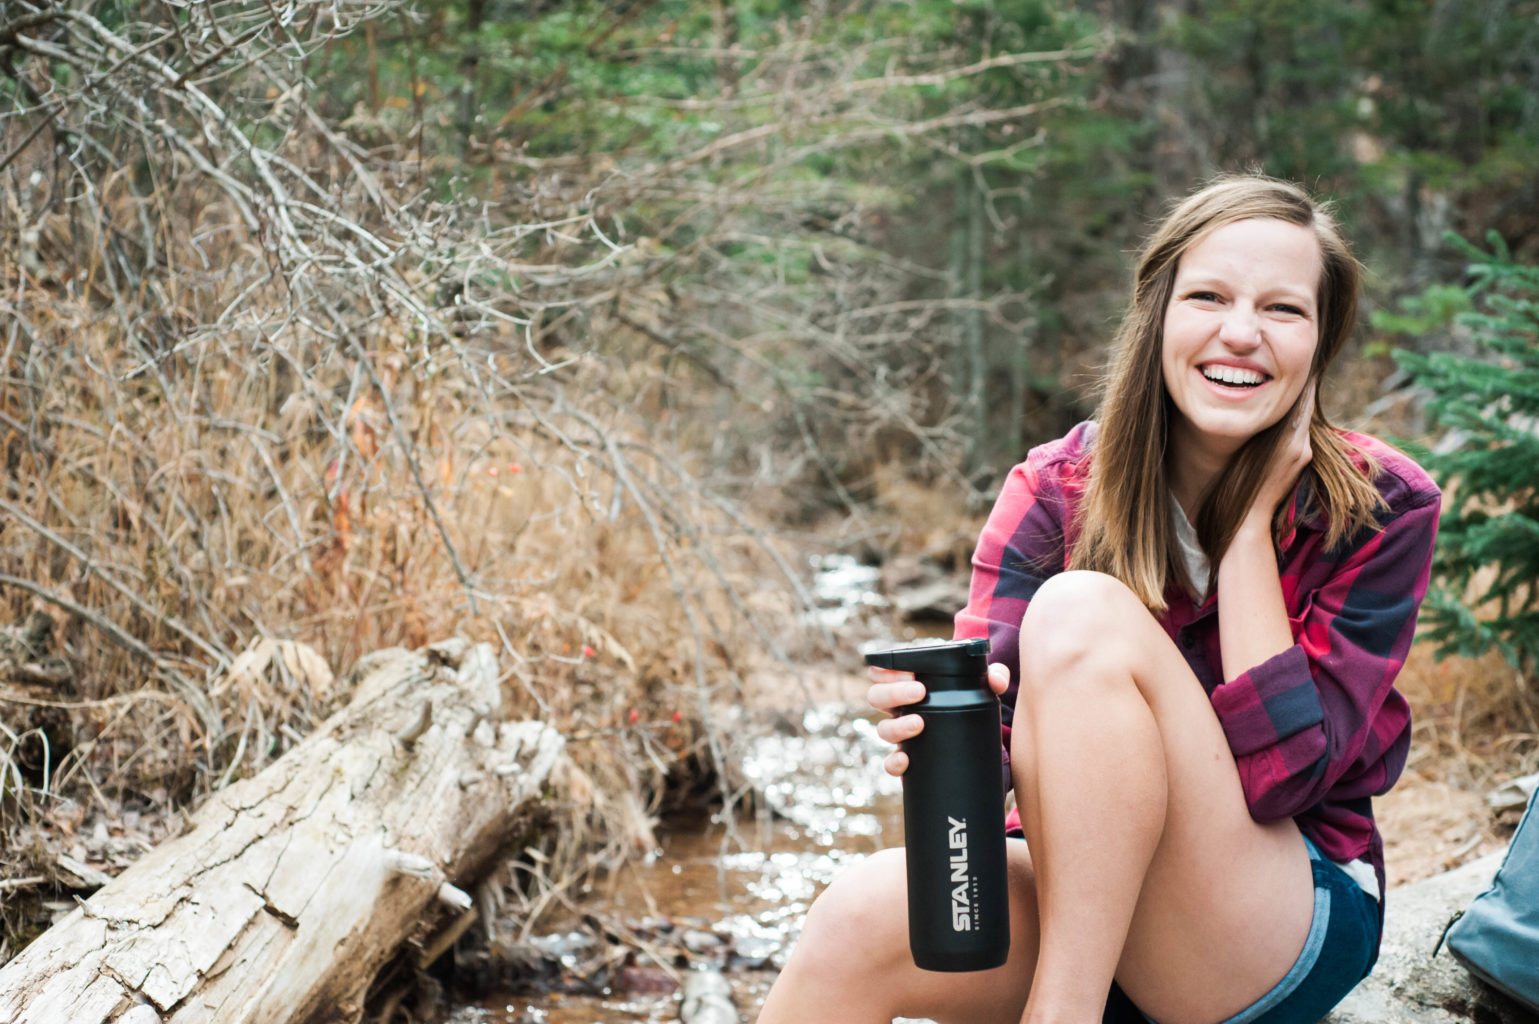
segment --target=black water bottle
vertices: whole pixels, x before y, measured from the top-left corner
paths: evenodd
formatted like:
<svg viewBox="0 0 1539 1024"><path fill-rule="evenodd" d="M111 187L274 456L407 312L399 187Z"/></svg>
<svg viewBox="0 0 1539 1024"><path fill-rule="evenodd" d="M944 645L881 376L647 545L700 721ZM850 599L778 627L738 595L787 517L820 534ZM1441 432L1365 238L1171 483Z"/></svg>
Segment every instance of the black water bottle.
<svg viewBox="0 0 1539 1024"><path fill-rule="evenodd" d="M931 971L973 971L998 967L1006 961L1009 947L1009 905L1007 895L999 702L986 681L988 641L978 639L874 652L865 656L869 665L912 672L926 688L926 698L899 711L919 713L926 723L920 735L901 744L910 761L903 782L910 948L916 966Z"/></svg>

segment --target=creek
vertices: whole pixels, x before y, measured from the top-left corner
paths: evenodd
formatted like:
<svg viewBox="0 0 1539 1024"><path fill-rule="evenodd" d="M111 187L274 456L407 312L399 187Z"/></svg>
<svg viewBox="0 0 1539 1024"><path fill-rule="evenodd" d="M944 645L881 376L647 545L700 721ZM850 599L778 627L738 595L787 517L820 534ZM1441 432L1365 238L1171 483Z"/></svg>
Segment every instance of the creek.
<svg viewBox="0 0 1539 1024"><path fill-rule="evenodd" d="M881 759L892 748L875 736L875 714L863 706L832 702L811 705L752 740L741 765L759 795L759 810L729 822L720 815L665 829L655 854L624 869L586 900L595 910L584 930L558 931L534 941L565 968L583 971L595 961L594 917L634 951L625 964L604 969L599 992L498 993L453 1010L447 1024L661 1024L679 1021L681 972L709 967L723 972L742 1020L753 1021L796 939L807 908L838 871L883 848L902 844L901 783L882 772ZM815 563L814 587L821 607L815 614L826 627L879 636L881 599L874 594L875 570L835 556Z"/></svg>
<svg viewBox="0 0 1539 1024"><path fill-rule="evenodd" d="M608 890L591 896L604 918L667 953L636 957L634 966L614 972L609 994L493 995L450 1015L451 1024L609 1024L678 1021L680 999L667 979L670 974L706 967L723 969L743 1018L753 1021L796 936L807 908L836 872L882 848L901 843L902 813L900 783L881 772L880 759L889 747L876 737L874 723L862 710L838 703L817 705L805 712L799 726L756 739L743 767L761 793L766 813L729 823L718 815L698 827L668 831L657 854L619 873ZM535 941L574 968L590 954L590 939L581 931L544 935Z"/></svg>

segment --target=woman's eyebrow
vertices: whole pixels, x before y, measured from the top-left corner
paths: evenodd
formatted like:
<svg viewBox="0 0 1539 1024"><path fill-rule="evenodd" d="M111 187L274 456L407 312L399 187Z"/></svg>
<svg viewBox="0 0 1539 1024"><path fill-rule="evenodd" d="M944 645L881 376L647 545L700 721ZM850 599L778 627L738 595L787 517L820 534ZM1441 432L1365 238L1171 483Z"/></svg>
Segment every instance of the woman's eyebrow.
<svg viewBox="0 0 1539 1024"><path fill-rule="evenodd" d="M1175 285L1180 288L1186 288L1198 286L1204 286L1215 287L1223 284L1221 279L1208 274L1194 273L1190 275L1178 272L1175 281Z"/></svg>
<svg viewBox="0 0 1539 1024"><path fill-rule="evenodd" d="M1313 306L1316 301L1314 292L1308 289L1304 289L1289 285L1285 285L1263 291L1262 295L1268 298L1286 298Z"/></svg>

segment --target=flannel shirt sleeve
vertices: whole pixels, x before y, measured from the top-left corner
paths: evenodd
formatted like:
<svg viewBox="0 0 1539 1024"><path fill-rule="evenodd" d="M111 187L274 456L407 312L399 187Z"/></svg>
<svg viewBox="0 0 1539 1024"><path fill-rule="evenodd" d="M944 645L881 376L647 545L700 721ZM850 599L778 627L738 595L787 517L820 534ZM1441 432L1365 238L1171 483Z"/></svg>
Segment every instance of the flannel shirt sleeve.
<svg viewBox="0 0 1539 1024"><path fill-rule="evenodd" d="M1301 813L1316 804L1349 770L1367 765L1380 777L1364 780L1373 793L1387 790L1403 767L1403 757L1386 757L1410 721L1403 699L1391 700L1393 683L1406 658L1428 582L1440 504L1436 491L1430 499L1400 512L1348 554L1323 585L1310 594L1300 616L1292 621L1295 645L1215 689L1211 700L1235 758L1250 812L1257 821L1278 820Z"/></svg>
<svg viewBox="0 0 1539 1024"><path fill-rule="evenodd" d="M955 617L954 639L987 638L990 642L989 664L1004 663L1010 670L1010 686L1001 698L1003 762L1008 789L1010 738L1019 680L1019 629L1028 604L1046 578L1060 570L1064 562L1061 518L1062 492L1055 479L1052 465L1040 466L1030 457L1011 471L984 526L972 559L972 572L968 603Z"/></svg>

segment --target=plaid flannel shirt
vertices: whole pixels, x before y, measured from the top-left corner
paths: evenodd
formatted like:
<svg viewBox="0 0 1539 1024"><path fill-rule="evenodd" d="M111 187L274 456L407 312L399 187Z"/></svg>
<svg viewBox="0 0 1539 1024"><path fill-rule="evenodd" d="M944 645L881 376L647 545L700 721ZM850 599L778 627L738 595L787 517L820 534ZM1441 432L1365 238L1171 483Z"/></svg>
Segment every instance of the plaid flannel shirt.
<svg viewBox="0 0 1539 1024"><path fill-rule="evenodd" d="M1313 474L1302 474L1278 549L1280 580L1295 646L1234 677L1223 679L1216 592L1197 606L1178 584L1165 592L1169 608L1158 620L1179 648L1206 692L1228 740L1251 814L1262 823L1291 816L1327 857L1340 863L1367 857L1385 888L1382 842L1373 820L1371 797L1387 792L1404 768L1411 734L1409 704L1392 686L1407 654L1428 580L1441 499L1436 483L1408 456L1367 435L1344 431L1345 438L1377 459L1383 471L1375 482L1388 507L1376 515L1380 529L1360 532L1327 551L1322 523L1301 517ZM1019 627L1027 606L1043 580L1063 570L1074 537L1072 515L1086 488L1096 424L1086 421L1058 440L1036 448L1009 475L976 545L968 605L955 616L955 638L988 637L991 660L1011 669L1011 687L1002 700L1005 765L1019 674Z"/></svg>

